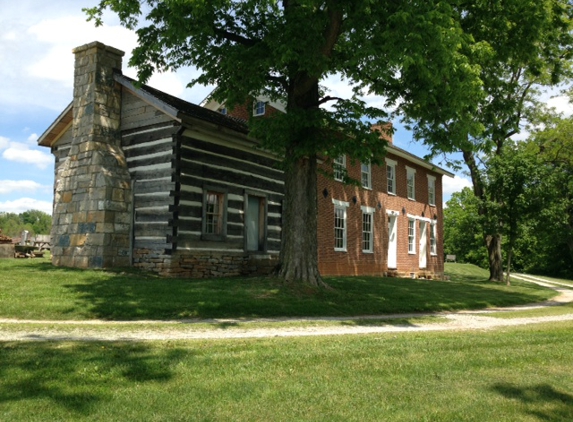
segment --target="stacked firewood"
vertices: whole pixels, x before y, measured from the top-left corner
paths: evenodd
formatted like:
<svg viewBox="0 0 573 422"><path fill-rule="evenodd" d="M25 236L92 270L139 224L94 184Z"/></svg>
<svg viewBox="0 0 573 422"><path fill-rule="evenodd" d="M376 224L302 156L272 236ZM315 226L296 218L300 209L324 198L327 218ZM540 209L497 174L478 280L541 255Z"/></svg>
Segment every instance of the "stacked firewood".
<svg viewBox="0 0 573 422"><path fill-rule="evenodd" d="M7 236L2 234L0 229L0 244L8 243L12 243L12 238L11 238Z"/></svg>

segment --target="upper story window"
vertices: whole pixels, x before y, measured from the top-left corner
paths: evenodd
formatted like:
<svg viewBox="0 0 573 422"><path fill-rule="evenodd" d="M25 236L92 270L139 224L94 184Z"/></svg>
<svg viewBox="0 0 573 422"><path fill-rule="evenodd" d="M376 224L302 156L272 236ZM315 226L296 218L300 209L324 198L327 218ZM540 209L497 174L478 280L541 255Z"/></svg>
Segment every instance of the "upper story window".
<svg viewBox="0 0 573 422"><path fill-rule="evenodd" d="M345 252L347 249L347 209L350 203L346 202L333 199L334 209L334 251L341 251Z"/></svg>
<svg viewBox="0 0 573 422"><path fill-rule="evenodd" d="M435 205L436 201L436 178L433 176L428 175L428 203L431 205Z"/></svg>
<svg viewBox="0 0 573 422"><path fill-rule="evenodd" d="M371 172L371 164L369 163L361 163L361 176L362 186L367 189L372 189Z"/></svg>
<svg viewBox="0 0 573 422"><path fill-rule="evenodd" d="M338 181L343 181L346 171L346 155L342 155L333 160L333 167L334 179Z"/></svg>
<svg viewBox="0 0 573 422"><path fill-rule="evenodd" d="M409 219L408 222L408 253L411 254L415 254L416 252L416 247L415 243L416 235L415 224L415 220L413 219Z"/></svg>
<svg viewBox="0 0 573 422"><path fill-rule="evenodd" d="M204 190L203 213L202 238L206 240L224 240L226 233L226 192L215 190L209 188Z"/></svg>
<svg viewBox="0 0 573 422"><path fill-rule="evenodd" d="M374 236L373 232L374 226L374 214L375 210L374 208L362 206L362 244L362 251L366 253L373 253L373 244Z"/></svg>
<svg viewBox="0 0 573 422"><path fill-rule="evenodd" d="M416 170L412 168L408 167L406 167L407 175L407 195L408 199L415 200L415 178Z"/></svg>
<svg viewBox="0 0 573 422"><path fill-rule="evenodd" d="M266 106L265 102L261 101L255 101L253 105L253 116L261 116L265 114Z"/></svg>
<svg viewBox="0 0 573 422"><path fill-rule="evenodd" d="M390 159L386 159L386 164L387 186L387 193L394 195L396 194L396 168L397 162Z"/></svg>
<svg viewBox="0 0 573 422"><path fill-rule="evenodd" d="M218 110L221 114L226 115L228 114L228 111L226 107L220 107L222 108L218 108L220 109Z"/></svg>

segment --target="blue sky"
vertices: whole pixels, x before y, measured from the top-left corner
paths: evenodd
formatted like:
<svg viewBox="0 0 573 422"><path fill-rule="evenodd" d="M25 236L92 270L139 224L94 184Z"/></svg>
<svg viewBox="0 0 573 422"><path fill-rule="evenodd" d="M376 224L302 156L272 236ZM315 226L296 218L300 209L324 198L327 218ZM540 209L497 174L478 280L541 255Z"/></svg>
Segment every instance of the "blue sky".
<svg viewBox="0 0 573 422"><path fill-rule="evenodd" d="M53 197L53 158L48 148L37 147L37 139L49 126L72 99L73 69L72 48L97 40L125 51L123 73L135 78L135 71L125 66L137 41L136 35L120 26L116 18L111 14L104 17L105 26L98 28L87 22L81 8L96 5L98 0L53 0L49 1L23 0L12 1L0 0L0 98L0 212L12 212L19 213L31 209L37 209L51 214ZM200 103L213 87L184 88L195 73L195 69L183 69L176 73L154 75L149 82L151 86L195 103ZM398 125L395 135L395 145L421 156L426 152L422 146L412 140L411 134ZM461 174L453 178L444 177L444 201L453 193L470 184L468 177ZM330 78L327 83L332 95L341 97L350 94L350 88L343 82L335 78ZM367 101L372 104L380 102L380 98L368 96Z"/></svg>

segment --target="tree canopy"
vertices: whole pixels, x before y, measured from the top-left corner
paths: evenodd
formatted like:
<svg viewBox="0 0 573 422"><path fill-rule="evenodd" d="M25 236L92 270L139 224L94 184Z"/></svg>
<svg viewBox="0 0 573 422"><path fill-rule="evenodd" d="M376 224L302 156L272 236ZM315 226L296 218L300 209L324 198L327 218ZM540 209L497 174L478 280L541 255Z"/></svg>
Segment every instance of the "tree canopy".
<svg viewBox="0 0 573 422"><path fill-rule="evenodd" d="M137 30L139 42L129 63L136 67L141 81L146 81L152 73L192 66L198 67L202 74L189 83L212 84L217 87L213 96L231 106L261 96L285 102L287 112L262 123L251 122L252 134L267 148L282 156L285 162L285 200L283 210L285 228L282 244L280 274L284 279L320 283L317 265L316 214L316 155L333 158L346 154L355 159L379 164L384 156L386 143L370 126L385 120L394 112L416 123L426 143L437 150L453 150L484 133L484 119L475 119L479 104L483 115L490 115L485 106L492 94L488 89L503 92L506 87L483 83L501 62L499 78L506 78L514 68L505 65L517 57L517 47L535 46L534 55L539 55L539 35L534 17L547 26L546 15L561 17L559 11L548 12L545 8L564 6L562 0L527 2L520 0L478 0L471 2L432 0L419 1L361 0L349 1L327 0L100 0L99 5L86 10L89 17L101 25L104 10L111 9L126 27ZM319 84L332 74L338 74L354 88L351 98L333 97ZM382 95L385 104L380 108L368 106L363 97L370 94ZM532 17L524 27L521 21L524 16ZM333 131L344 134L333 141ZM547 42L549 56L555 54Z"/></svg>
<svg viewBox="0 0 573 422"><path fill-rule="evenodd" d="M29 210L19 214L9 213L0 214L0 228L3 234L10 237L20 237L22 231L27 230L29 231L31 235L46 234L50 234L52 220L50 215L38 210Z"/></svg>

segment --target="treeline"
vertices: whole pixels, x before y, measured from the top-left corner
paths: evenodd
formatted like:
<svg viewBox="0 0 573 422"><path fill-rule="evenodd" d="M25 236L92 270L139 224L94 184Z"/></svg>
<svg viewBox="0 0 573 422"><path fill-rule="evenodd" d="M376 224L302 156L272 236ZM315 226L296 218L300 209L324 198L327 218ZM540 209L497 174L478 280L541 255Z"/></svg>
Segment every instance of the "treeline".
<svg viewBox="0 0 573 422"><path fill-rule="evenodd" d="M476 196L474 190L467 188L452 195L444 211L444 241L445 253L456 255L458 262L469 262L487 269L490 257L486 246L490 233L499 233L502 239L501 246L504 272L514 270L528 273L573 278L573 119L548 114L541 116L539 124L527 141L509 143L494 157L483 155L482 159L485 165L481 169L483 177L481 197Z"/></svg>
<svg viewBox="0 0 573 422"><path fill-rule="evenodd" d="M0 213L0 229L2 230L2 234L14 238L19 238L24 230L27 230L31 236L45 234L50 234L52 219L50 215L44 212L37 210L29 210L19 214L11 213Z"/></svg>

